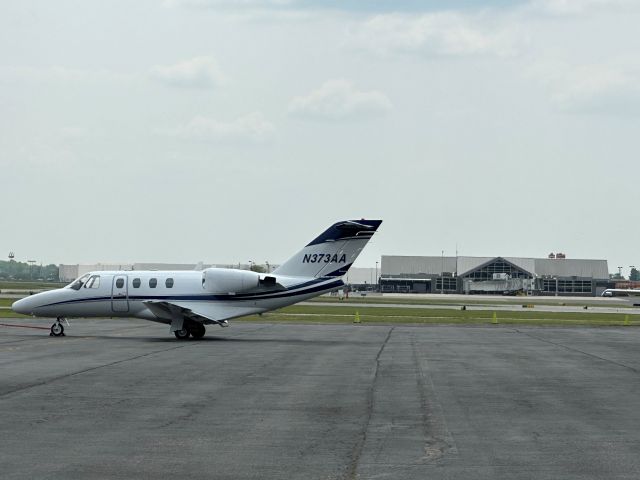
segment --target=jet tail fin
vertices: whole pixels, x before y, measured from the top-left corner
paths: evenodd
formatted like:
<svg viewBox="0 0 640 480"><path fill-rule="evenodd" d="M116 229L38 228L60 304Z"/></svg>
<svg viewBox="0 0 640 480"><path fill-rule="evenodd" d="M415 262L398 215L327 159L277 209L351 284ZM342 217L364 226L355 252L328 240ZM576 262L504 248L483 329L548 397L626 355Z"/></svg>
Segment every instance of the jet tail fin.
<svg viewBox="0 0 640 480"><path fill-rule="evenodd" d="M277 275L307 277L340 277L345 275L360 253L381 224L382 220L362 220L341 221L331 226L296 254L271 273Z"/></svg>

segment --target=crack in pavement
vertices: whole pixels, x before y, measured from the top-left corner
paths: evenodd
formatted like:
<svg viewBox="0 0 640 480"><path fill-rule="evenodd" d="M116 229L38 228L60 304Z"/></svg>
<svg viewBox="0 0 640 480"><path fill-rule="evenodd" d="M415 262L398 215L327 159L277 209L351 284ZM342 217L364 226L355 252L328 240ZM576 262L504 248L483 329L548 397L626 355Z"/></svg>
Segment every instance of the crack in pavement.
<svg viewBox="0 0 640 480"><path fill-rule="evenodd" d="M355 479L359 462L367 439L367 432L372 418L375 399L375 390L379 375L380 365L380 358L392 334L396 327L394 326L390 328L375 358L375 369L371 385L367 393L367 403L366 418L360 434L360 438L353 451L351 460L344 478L347 479Z"/></svg>
<svg viewBox="0 0 640 480"><path fill-rule="evenodd" d="M181 345L173 347L155 351L131 357L100 365L80 370L44 380L20 387L0 394L0 398L1 398L36 387L50 384L59 380L68 378L103 368L120 364L142 358L156 354L189 346L190 345Z"/></svg>
<svg viewBox="0 0 640 480"><path fill-rule="evenodd" d="M426 463L432 463L441 458L447 453L457 455L458 451L454 440L447 426L441 403L437 397L431 376L425 371L420 360L415 339L415 335L411 335L411 344L414 363L416 370L419 398L422 412L423 432L425 439L425 455L422 460Z"/></svg>
<svg viewBox="0 0 640 480"><path fill-rule="evenodd" d="M184 348L201 346L205 344L198 342L192 342L183 344L138 355L96 366L61 375L20 387L0 394L0 399L10 395L41 386L48 385L57 381L101 369L107 367L113 366L143 358L157 354ZM267 326L239 333L234 335L229 336L234 337L240 336L257 331L263 330L272 326L272 325ZM75 337L79 339L84 337Z"/></svg>

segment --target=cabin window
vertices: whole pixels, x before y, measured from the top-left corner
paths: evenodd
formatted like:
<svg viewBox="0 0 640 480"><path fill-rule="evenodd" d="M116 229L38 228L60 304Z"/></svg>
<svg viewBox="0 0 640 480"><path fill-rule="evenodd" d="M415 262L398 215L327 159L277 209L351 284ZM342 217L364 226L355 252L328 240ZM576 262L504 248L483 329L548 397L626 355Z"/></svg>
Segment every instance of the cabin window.
<svg viewBox="0 0 640 480"><path fill-rule="evenodd" d="M167 278L165 282L166 288L172 288L174 284L174 279L172 278Z"/></svg>
<svg viewBox="0 0 640 480"><path fill-rule="evenodd" d="M140 278L134 278L132 282L132 286L135 288L139 288L141 284L141 282Z"/></svg>
<svg viewBox="0 0 640 480"><path fill-rule="evenodd" d="M122 278L118 278L116 281L116 288L123 288L124 286L124 279Z"/></svg>
<svg viewBox="0 0 640 480"><path fill-rule="evenodd" d="M156 288L157 284L157 279L155 278L151 278L149 281L149 287L152 288Z"/></svg>
<svg viewBox="0 0 640 480"><path fill-rule="evenodd" d="M91 276L88 281L87 281L84 288L91 288L95 289L99 288L100 282L100 276L97 275Z"/></svg>
<svg viewBox="0 0 640 480"><path fill-rule="evenodd" d="M85 274L76 280L71 284L70 283L69 288L76 290L79 290L85 283L90 276L89 274Z"/></svg>

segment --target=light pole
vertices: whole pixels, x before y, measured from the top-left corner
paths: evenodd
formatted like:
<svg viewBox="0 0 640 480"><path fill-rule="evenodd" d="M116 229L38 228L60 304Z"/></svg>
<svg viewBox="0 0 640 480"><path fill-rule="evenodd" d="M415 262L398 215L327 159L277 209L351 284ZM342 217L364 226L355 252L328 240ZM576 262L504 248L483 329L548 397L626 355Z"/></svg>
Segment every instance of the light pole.
<svg viewBox="0 0 640 480"><path fill-rule="evenodd" d="M30 272L30 280L33 280L33 265L37 262L34 260L27 260L27 262L30 266L29 270Z"/></svg>
<svg viewBox="0 0 640 480"><path fill-rule="evenodd" d="M444 292L444 250L442 250L441 263L441 276L440 280L441 284L441 294L445 293Z"/></svg>
<svg viewBox="0 0 640 480"><path fill-rule="evenodd" d="M253 271L253 266L254 262L251 260L248 261L249 265L249 270L252 271Z"/></svg>
<svg viewBox="0 0 640 480"><path fill-rule="evenodd" d="M270 265L268 261L265 261L265 264L267 268L267 273L270 273Z"/></svg>
<svg viewBox="0 0 640 480"><path fill-rule="evenodd" d="M616 267L618 268L619 272L619 277L617 278L621 279L623 278L621 274L622 269L623 267L621 266Z"/></svg>
<svg viewBox="0 0 640 480"><path fill-rule="evenodd" d="M636 267L633 265L631 265L629 266L630 270L629 280L631 281L631 278L633 270L635 270Z"/></svg>
<svg viewBox="0 0 640 480"><path fill-rule="evenodd" d="M376 291L379 291L379 285L378 268L378 261L375 262L376 266Z"/></svg>

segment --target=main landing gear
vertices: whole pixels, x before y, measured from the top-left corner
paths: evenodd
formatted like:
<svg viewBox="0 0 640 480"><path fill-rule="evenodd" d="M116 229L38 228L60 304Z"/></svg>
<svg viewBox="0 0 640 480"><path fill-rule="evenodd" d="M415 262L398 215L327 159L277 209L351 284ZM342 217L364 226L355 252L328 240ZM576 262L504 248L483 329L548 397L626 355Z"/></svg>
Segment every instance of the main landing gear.
<svg viewBox="0 0 640 480"><path fill-rule="evenodd" d="M61 336L65 336L64 331L64 327L61 322L61 320L64 320L64 317L57 317L56 321L51 327L50 332L50 336L54 336L58 337Z"/></svg>
<svg viewBox="0 0 640 480"><path fill-rule="evenodd" d="M181 340L186 340L190 336L197 340L201 339L206 334L206 330L203 324L191 321L189 322L184 321L182 329L174 331L175 337Z"/></svg>

